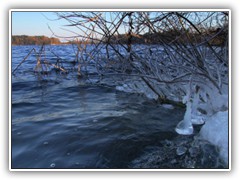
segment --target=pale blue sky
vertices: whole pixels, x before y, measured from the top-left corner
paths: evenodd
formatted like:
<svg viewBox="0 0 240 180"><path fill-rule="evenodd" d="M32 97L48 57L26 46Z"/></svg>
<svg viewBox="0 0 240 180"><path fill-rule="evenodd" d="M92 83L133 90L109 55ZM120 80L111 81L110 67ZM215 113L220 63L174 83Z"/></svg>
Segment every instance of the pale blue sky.
<svg viewBox="0 0 240 180"><path fill-rule="evenodd" d="M79 30L73 27L65 26L66 25L70 23L64 20L59 20L55 12L20 12L14 11L16 12L12 12L12 35L31 35L29 36L44 35L50 37L53 35L51 31L52 30L56 35L63 37L75 36L76 34L70 32L62 29L63 28L67 29L74 32L81 33ZM59 38L63 41L65 41L64 38ZM49 29L50 26L51 30Z"/></svg>
<svg viewBox="0 0 240 180"><path fill-rule="evenodd" d="M63 20L57 20L57 15L53 12L12 12L12 35L33 35L31 36L40 35L44 35L50 37L52 36L52 32L51 32L48 27L49 25L54 32L55 33L60 36L70 36L69 32L67 32L61 29L62 28L67 24L67 22Z"/></svg>
<svg viewBox="0 0 240 180"><path fill-rule="evenodd" d="M14 11L16 12L12 12L12 35L27 35L31 36L42 35L50 37L53 35L51 31L51 30L55 33L54 34L62 37L66 37L75 36L76 34L70 32L70 31L74 32L82 34L81 33L81 31L80 31L74 27L66 26L64 26L69 24L70 23L65 20L59 20L55 12L38 12L34 11L20 12ZM69 40L69 39L60 38L62 41ZM62 28L68 29L69 31L63 30ZM107 13L107 18L109 18L108 15ZM49 26L51 29L50 31Z"/></svg>

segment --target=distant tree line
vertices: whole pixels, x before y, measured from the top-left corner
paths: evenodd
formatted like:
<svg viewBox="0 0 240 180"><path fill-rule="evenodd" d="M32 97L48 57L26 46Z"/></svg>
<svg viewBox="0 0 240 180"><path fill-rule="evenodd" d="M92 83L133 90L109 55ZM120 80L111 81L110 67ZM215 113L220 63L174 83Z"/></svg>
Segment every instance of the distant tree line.
<svg viewBox="0 0 240 180"><path fill-rule="evenodd" d="M182 43L200 43L205 39L209 39L209 43L212 45L220 46L224 45L226 41L226 37L228 36L228 29L226 28L221 29L219 28L211 28L213 29L208 29L204 31L201 35L196 32L188 32L188 37L182 35L186 32L182 31L176 31L171 30L163 32L153 33L146 33L142 35L136 34L131 34L132 38L130 43L137 44L158 44L175 42ZM128 43L128 39L129 37L127 33L125 34L121 34L113 36L108 40L108 37L103 37L103 42L111 41L109 42L118 44L116 43L126 44ZM218 34L217 37L213 35ZM191 40L191 42L188 41Z"/></svg>
<svg viewBox="0 0 240 180"><path fill-rule="evenodd" d="M51 38L44 36L31 36L22 35L18 36L12 36L12 44L15 45L34 45L51 44L61 44L61 41L57 38Z"/></svg>
<svg viewBox="0 0 240 180"><path fill-rule="evenodd" d="M190 42L189 41L190 38L192 41L192 43L198 43L202 42L203 38L208 39L210 39L209 43L213 45L224 45L228 33L226 28L221 29L217 28L211 28L213 29L209 29L205 30L200 36L198 33L189 33L188 31L188 39L185 38L187 37L183 37L184 31L176 31L171 30L163 32L153 33L146 33L142 35L138 34L131 34L132 38L130 43L137 44L153 44L170 43L173 41L180 43ZM66 42L62 42L57 38L49 38L45 36L30 36L22 35L20 36L12 36L12 44L15 45L31 45L54 44L92 44L96 43L96 40L91 39L83 41L75 40L71 40ZM103 43L110 43L108 42L115 44L121 43L122 44L127 44L128 42L129 36L126 32L126 34L122 34L114 35L109 38L108 36L104 37L102 40ZM215 34L219 34L215 37L214 36Z"/></svg>

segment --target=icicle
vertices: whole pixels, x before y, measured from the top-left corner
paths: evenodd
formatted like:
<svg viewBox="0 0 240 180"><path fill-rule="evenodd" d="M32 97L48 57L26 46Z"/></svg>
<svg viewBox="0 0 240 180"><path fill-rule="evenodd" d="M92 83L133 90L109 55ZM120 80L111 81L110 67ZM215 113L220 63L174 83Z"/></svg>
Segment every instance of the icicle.
<svg viewBox="0 0 240 180"><path fill-rule="evenodd" d="M187 135L191 135L193 132L193 128L191 120L191 110L192 104L189 100L187 103L187 109L184 116L184 119L178 123L177 128L176 126L175 130L178 134Z"/></svg>
<svg viewBox="0 0 240 180"><path fill-rule="evenodd" d="M203 116L201 113L200 115L197 109L197 108L199 104L199 102L200 88L197 84L195 87L195 91L192 104L192 111L191 120L192 124L199 125L204 124L205 120L204 122Z"/></svg>
<svg viewBox="0 0 240 180"><path fill-rule="evenodd" d="M178 134L187 135L191 135L193 132L193 128L191 120L192 110L191 94L191 90L192 76L190 79L189 85L189 89L187 89L187 94L185 98L183 98L183 101L186 101L186 105L187 107L184 117L184 119L178 123L177 128L176 126L175 130Z"/></svg>

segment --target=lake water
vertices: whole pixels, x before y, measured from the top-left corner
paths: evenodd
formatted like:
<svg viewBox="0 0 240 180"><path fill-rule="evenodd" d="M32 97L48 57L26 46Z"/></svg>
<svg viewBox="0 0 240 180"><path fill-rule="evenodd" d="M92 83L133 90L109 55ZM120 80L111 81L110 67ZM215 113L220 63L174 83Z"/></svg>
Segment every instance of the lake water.
<svg viewBox="0 0 240 180"><path fill-rule="evenodd" d="M164 147L163 142L174 140L175 138L179 137L174 130L178 122L182 120L184 115L185 110L177 107L173 108L167 108L139 94L127 93L121 92L112 87L91 85L86 83L84 79L79 79L75 74L61 75L57 75L53 73L47 76L40 76L33 73L33 69L36 63L35 56L30 56L28 60L24 63L12 77L12 105L11 142L12 168L118 168L131 168L134 160L145 154L147 150L152 151L152 147ZM12 46L12 69L14 69L17 65L27 54L31 50L32 46ZM75 57L70 46L54 46L54 51L60 56L68 59ZM48 58L54 60L54 57L49 56ZM171 157L174 161L175 156Z"/></svg>

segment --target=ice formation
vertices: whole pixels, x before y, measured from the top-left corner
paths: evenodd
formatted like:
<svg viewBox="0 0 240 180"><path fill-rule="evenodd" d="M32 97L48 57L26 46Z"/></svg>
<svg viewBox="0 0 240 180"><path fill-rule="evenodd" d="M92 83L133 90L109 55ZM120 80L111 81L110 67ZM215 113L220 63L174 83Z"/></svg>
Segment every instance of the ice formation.
<svg viewBox="0 0 240 180"><path fill-rule="evenodd" d="M187 135L189 135L193 133L193 128L191 120L191 105L192 107L190 100L187 104L187 109L184 116L184 119L178 123L177 127L175 129L178 134Z"/></svg>
<svg viewBox="0 0 240 180"><path fill-rule="evenodd" d="M200 132L200 136L201 138L206 140L215 145L219 148L221 158L227 165L228 161L228 135L229 137L228 130L228 111L224 111L222 112L218 112L210 117L206 123L203 126Z"/></svg>
<svg viewBox="0 0 240 180"><path fill-rule="evenodd" d="M193 128L191 120L192 118L192 108L191 91L191 80L189 84L189 89L186 89L187 93L187 94L183 99L183 103L186 104L186 111L184 117L184 119L178 123L177 128L176 126L175 130L178 134L187 135L191 135L193 132Z"/></svg>
<svg viewBox="0 0 240 180"><path fill-rule="evenodd" d="M116 90L117 90L130 93L142 93L149 99L153 99L157 100L158 96L150 89L147 86L144 82L140 81L135 81L131 82L125 82L124 84L116 86Z"/></svg>
<svg viewBox="0 0 240 180"><path fill-rule="evenodd" d="M162 104L162 108L163 107L167 109L174 109L174 106L170 104Z"/></svg>
<svg viewBox="0 0 240 180"><path fill-rule="evenodd" d="M197 86L195 87L196 93L194 93L192 103L191 119L191 123L195 125L199 125L204 124L205 120L204 116L198 111L198 107L200 103L199 97L200 93L199 86Z"/></svg>

